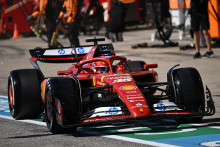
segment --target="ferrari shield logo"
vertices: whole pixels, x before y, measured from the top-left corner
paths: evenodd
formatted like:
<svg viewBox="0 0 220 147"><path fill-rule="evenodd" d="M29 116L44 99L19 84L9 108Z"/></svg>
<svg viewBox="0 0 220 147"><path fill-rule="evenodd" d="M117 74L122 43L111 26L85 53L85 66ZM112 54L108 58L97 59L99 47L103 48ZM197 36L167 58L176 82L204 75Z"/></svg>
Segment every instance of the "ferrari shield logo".
<svg viewBox="0 0 220 147"><path fill-rule="evenodd" d="M125 90L134 90L138 87L131 85L124 85L126 86L121 86L120 89Z"/></svg>

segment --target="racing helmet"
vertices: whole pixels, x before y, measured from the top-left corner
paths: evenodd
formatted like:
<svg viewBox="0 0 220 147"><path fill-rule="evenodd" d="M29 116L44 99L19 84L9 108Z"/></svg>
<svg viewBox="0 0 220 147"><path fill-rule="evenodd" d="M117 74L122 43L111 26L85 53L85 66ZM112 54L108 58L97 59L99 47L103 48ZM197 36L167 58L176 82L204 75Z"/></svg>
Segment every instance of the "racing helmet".
<svg viewBox="0 0 220 147"><path fill-rule="evenodd" d="M97 61L99 62L94 62L93 65L93 69L95 73L99 73L108 72L108 68L109 70L107 63L102 61Z"/></svg>

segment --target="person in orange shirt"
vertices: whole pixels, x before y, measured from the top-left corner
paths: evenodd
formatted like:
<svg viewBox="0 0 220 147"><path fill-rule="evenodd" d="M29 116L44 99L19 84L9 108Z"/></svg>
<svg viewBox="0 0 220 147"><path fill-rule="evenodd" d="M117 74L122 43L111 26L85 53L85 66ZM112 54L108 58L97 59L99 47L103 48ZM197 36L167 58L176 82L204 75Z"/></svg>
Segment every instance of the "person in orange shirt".
<svg viewBox="0 0 220 147"><path fill-rule="evenodd" d="M57 46L57 44L55 43L53 43L52 38L53 35L56 30L56 20L60 12L62 4L62 0L40 0L40 4L39 11L35 11L32 15L28 16L26 20L28 21L32 20L37 19L38 16L41 15L45 16L45 20L47 29L48 47L51 48L56 48Z"/></svg>
<svg viewBox="0 0 220 147"><path fill-rule="evenodd" d="M80 45L78 37L79 23L78 19L79 17L79 5L78 0L64 0L64 1L63 5L62 10L59 15L59 17L57 21L59 22L66 12L67 17L68 29L68 34L67 34L72 47L72 45L77 46L79 46Z"/></svg>

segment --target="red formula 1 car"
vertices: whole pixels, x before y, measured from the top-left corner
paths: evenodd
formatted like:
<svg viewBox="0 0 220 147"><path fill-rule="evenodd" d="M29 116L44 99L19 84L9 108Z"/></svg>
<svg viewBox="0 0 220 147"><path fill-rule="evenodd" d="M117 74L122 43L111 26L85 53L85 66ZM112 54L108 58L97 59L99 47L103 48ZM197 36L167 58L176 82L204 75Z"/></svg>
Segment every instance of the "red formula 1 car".
<svg viewBox="0 0 220 147"><path fill-rule="evenodd" d="M205 95L202 81L199 72L194 68L181 68L175 69L177 65L170 68L167 74L167 82L158 82L158 73L152 69L157 68L157 64L147 64L143 61L131 61L123 57L115 55L114 49L112 44L98 44L97 41L104 41L104 38L94 39L87 39L87 42L94 42L94 45L69 48L55 49L36 49L30 50L31 58L31 62L35 69L21 69L11 71L8 81L8 88L9 106L12 117L16 119L25 119L38 118L43 116L51 133L67 133L76 131L76 128L80 126L88 126L124 123L131 123L143 121L148 121L153 119L170 118L176 119L178 123L187 122L197 122L202 120L203 116L213 115L215 112L215 108L210 91L206 87L206 97ZM36 61L58 63L69 62L76 63L68 69L56 73L60 76L45 78Z"/></svg>

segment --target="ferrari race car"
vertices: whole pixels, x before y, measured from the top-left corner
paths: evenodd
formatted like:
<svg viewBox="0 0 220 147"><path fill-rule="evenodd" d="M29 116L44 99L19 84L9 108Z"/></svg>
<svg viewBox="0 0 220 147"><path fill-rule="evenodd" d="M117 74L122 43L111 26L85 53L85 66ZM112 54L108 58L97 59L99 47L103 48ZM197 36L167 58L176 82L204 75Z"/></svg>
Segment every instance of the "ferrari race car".
<svg viewBox="0 0 220 147"><path fill-rule="evenodd" d="M179 123L185 123L198 122L202 120L204 116L214 115L215 108L210 91L206 85L206 93L204 90L202 80L199 73L196 69L191 67L183 68L175 68L179 65L175 65L167 71L167 82L158 82L158 73L153 69L159 66L156 64L147 64L143 61L131 61L124 57L115 55L114 49L112 44L98 44L98 41L104 41L104 38L86 39L87 42L94 42L94 45L54 49L30 49L31 58L30 61L35 69L21 69L11 71L8 80L8 92L9 106L12 117L17 120L24 119L33 119L43 117L49 129L53 133L70 133L76 131L77 127L86 126L92 126L114 124L123 124L147 121L164 118L169 118L174 119ZM38 65L37 61L52 63L74 63L69 69L57 72L58 77L45 77Z"/></svg>

